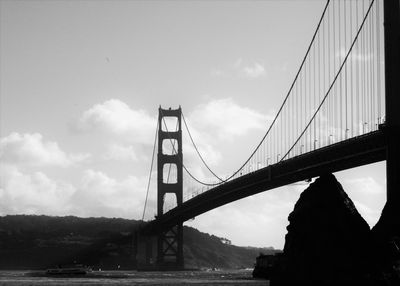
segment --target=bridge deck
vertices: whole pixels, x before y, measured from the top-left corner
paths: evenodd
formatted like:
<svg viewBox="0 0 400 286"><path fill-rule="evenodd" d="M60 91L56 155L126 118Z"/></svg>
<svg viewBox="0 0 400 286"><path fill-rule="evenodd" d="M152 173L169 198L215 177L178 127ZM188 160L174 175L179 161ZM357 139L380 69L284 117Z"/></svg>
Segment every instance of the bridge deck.
<svg viewBox="0 0 400 286"><path fill-rule="evenodd" d="M311 178L319 176L324 173L329 172L335 172L368 164L384 160L386 159L386 133L383 125L379 130L360 136L356 137L301 155L286 160L269 166L245 175L207 191L183 203L182 205L171 210L155 220L150 222L145 229L145 232L153 233L173 226L180 222L185 221L210 210L234 201L268 190Z"/></svg>

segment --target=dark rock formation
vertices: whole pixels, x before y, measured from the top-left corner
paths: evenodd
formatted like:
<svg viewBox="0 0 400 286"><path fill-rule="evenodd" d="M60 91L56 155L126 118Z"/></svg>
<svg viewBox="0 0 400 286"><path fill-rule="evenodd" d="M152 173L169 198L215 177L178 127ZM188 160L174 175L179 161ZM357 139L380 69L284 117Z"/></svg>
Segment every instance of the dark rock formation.
<svg viewBox="0 0 400 286"><path fill-rule="evenodd" d="M375 259L377 263L380 275L384 285L400 285L400 210L393 204L387 203L384 208L377 224L372 228L371 232L375 247Z"/></svg>
<svg viewBox="0 0 400 286"><path fill-rule="evenodd" d="M278 274L270 280L272 285L371 285L370 273L374 271L375 266L370 250L372 244L371 234L369 226L359 213L351 200L347 195L340 184L332 174L327 174L320 177L303 192L289 217L288 231L285 242L283 263L278 268Z"/></svg>

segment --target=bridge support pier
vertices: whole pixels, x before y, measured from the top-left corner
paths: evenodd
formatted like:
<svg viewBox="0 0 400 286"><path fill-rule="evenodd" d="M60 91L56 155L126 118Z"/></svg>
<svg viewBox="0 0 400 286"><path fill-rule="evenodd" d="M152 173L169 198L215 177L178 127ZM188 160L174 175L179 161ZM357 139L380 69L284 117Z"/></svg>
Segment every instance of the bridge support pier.
<svg viewBox="0 0 400 286"><path fill-rule="evenodd" d="M133 252L136 265L138 270L155 270L156 268L155 261L156 263L156 258L153 249L157 242L157 237L149 233L144 233L142 228L141 228L133 233Z"/></svg>
<svg viewBox="0 0 400 286"><path fill-rule="evenodd" d="M158 196L157 201L157 215L160 216L164 214L164 202L166 194L175 194L177 206L181 205L183 201L183 168L181 114L181 108L173 110L169 109L162 109L160 106L159 111L158 152L158 179L157 192ZM157 247L157 267L160 269L183 269L184 265L183 254L183 223L179 224L158 234ZM177 130L171 131L166 128L165 118L177 118ZM167 141L165 145L172 145L170 155L162 149L164 141ZM172 173L172 178L169 177Z"/></svg>

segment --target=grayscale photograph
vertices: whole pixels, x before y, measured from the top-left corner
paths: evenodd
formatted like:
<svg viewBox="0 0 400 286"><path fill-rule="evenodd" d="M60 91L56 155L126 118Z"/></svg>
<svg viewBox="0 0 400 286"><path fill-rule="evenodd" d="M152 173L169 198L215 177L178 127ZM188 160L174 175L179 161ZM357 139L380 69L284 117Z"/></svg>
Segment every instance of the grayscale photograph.
<svg viewBox="0 0 400 286"><path fill-rule="evenodd" d="M77 285L175 285L354 286L400 286L400 0L0 0L0 286Z"/></svg>

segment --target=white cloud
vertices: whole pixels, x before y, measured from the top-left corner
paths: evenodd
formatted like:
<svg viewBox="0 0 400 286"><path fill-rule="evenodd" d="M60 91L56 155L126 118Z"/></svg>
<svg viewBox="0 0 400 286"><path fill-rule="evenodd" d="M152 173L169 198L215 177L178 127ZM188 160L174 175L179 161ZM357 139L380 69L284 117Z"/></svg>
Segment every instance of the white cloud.
<svg viewBox="0 0 400 286"><path fill-rule="evenodd" d="M255 78L260 77L265 75L265 69L262 65L258 63L255 63L251 66L247 66L243 67L243 71L246 76L251 78Z"/></svg>
<svg viewBox="0 0 400 286"><path fill-rule="evenodd" d="M102 172L88 169L83 173L81 181L77 190L71 198L70 203L72 209L71 212L80 216L95 216L118 217L132 218L137 219L141 218L146 191L146 178L139 178L131 176L121 180L117 180ZM155 203L150 203L151 207L155 207Z"/></svg>
<svg viewBox="0 0 400 286"><path fill-rule="evenodd" d="M266 75L266 73L265 69L263 65L257 62L245 62L242 58L238 58L233 65L233 67L236 72L239 76L242 76L248 78L256 78L261 77Z"/></svg>
<svg viewBox="0 0 400 286"><path fill-rule="evenodd" d="M69 198L75 191L74 187L69 184L52 180L42 172L35 172L31 174L22 173L16 166L2 165L0 167L1 176L0 185L0 215L11 214L41 214L45 213L53 215L67 215L69 207L67 203Z"/></svg>
<svg viewBox="0 0 400 286"><path fill-rule="evenodd" d="M141 218L145 199L147 179L129 176L124 179L117 180L102 172L91 170L90 169L83 172L80 182L76 184L72 184L50 178L45 173L41 172L24 173L15 166L5 165L0 165L0 172L1 176L0 185L0 215L13 214L32 214L63 215L93 216L120 217L137 219ZM153 214L156 206L155 199L155 192L152 192L149 199L149 204L147 210L147 214Z"/></svg>
<svg viewBox="0 0 400 286"><path fill-rule="evenodd" d="M111 144L108 148L108 149L104 157L107 160L129 161L137 161L138 157L132 145L128 146L127 146L115 144Z"/></svg>
<svg viewBox="0 0 400 286"><path fill-rule="evenodd" d="M32 166L59 166L66 167L78 162L80 162L86 159L91 155L87 154L68 154L61 150L57 143L52 141L45 141L40 133L28 134L20 134L14 132L7 136L0 139L0 158L3 162L13 164L20 164Z"/></svg>
<svg viewBox="0 0 400 286"><path fill-rule="evenodd" d="M238 104L231 98L212 100L206 104L199 105L194 111L190 113L189 118L192 126L196 126L197 129L202 130L213 137L217 136L217 137L230 140L234 136L242 136L251 130L261 130L266 129L271 119L272 118L249 108L243 107Z"/></svg>
<svg viewBox="0 0 400 286"><path fill-rule="evenodd" d="M101 130L112 134L121 136L133 142L147 144L151 144L156 122L156 118L151 117L145 110L135 110L131 108L125 103L117 99L111 99L99 104L97 104L84 112L79 120L78 127L82 130Z"/></svg>
<svg viewBox="0 0 400 286"><path fill-rule="evenodd" d="M364 194L365 195L380 195L384 194L384 191L383 186L380 185L374 178L370 177L362 177L358 178L354 178L348 179L344 182L348 185L349 185L349 189L353 189L358 190Z"/></svg>
<svg viewBox="0 0 400 286"><path fill-rule="evenodd" d="M244 61L242 58L239 58L229 67L225 69L212 69L210 73L212 77L241 77L253 79L266 76L266 72L265 68L261 63L257 62Z"/></svg>

